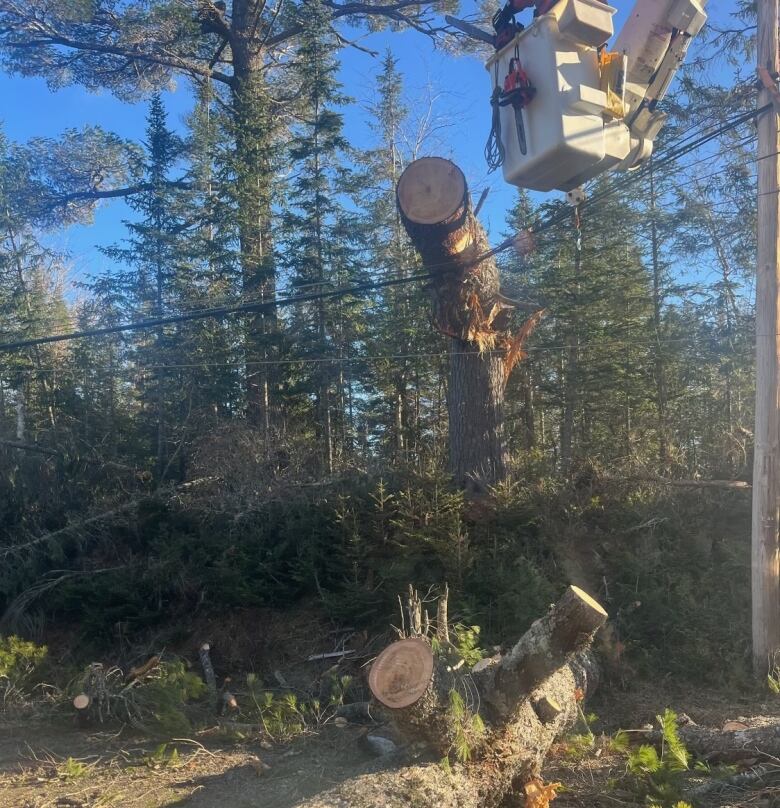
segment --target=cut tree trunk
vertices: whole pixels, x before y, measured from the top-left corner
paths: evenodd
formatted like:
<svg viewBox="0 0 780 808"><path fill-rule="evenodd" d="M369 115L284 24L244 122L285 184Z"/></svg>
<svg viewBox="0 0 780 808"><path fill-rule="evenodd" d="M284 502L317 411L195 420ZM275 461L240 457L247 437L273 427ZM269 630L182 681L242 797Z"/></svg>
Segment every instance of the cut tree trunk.
<svg viewBox="0 0 780 808"><path fill-rule="evenodd" d="M525 355L522 350L523 343L540 317L542 311L536 311L514 336L510 331L510 316L515 309L528 307L501 295L498 267L490 252L487 236L472 211L467 184L462 171L450 161L433 156L412 162L404 171L397 184L397 203L406 231L431 275L434 326L450 338L450 383L448 393L451 471L459 485L477 489L505 478L507 463L503 409L506 380L515 364Z"/></svg>
<svg viewBox="0 0 780 808"><path fill-rule="evenodd" d="M571 586L556 606L535 624L506 655L483 660L469 670L452 645L435 644L436 650L425 637L406 638L386 648L373 664L369 682L373 694L384 706L400 733L411 743L425 745L428 761L399 769L375 771L350 780L329 791L300 803L301 808L340 808L348 806L383 806L393 808L412 805L451 806L461 808L495 808L511 795L522 794L525 786L539 782L543 760L554 740L574 724L580 711L578 703L596 685L597 669L588 649L594 635L608 617L602 607L581 590Z"/></svg>
<svg viewBox="0 0 780 808"><path fill-rule="evenodd" d="M776 761L780 754L780 724L774 723L767 725L736 730L726 730L711 728L690 724L678 727L679 736L688 751L700 759L708 762L725 764L754 759ZM663 742L663 733L659 730L643 731L627 733L634 740L641 740L650 742L660 746Z"/></svg>

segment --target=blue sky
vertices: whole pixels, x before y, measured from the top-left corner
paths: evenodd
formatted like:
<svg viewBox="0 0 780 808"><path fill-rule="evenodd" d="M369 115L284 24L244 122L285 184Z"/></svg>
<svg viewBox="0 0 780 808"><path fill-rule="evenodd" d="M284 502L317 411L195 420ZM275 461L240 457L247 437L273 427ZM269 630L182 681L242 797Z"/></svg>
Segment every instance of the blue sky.
<svg viewBox="0 0 780 808"><path fill-rule="evenodd" d="M414 31L395 33L378 33L363 37L359 44L380 53L378 59L350 47L342 52L341 79L346 93L357 102L345 111L346 135L356 147L371 145L365 106L372 98L375 77L381 65L381 55L390 47L405 78L408 100L418 106L431 90L437 96L436 113L450 121L428 151L452 158L464 169L475 197L488 184L490 192L481 217L495 240L500 236L506 209L512 205L516 190L504 183L499 172L488 175L482 152L489 128L489 79L481 61L473 56L454 57L436 49L430 39ZM92 94L78 87L68 87L51 92L42 79L10 77L0 73L0 114L7 136L19 142L35 136L56 136L66 129L94 123L127 138L142 139L145 126L146 105L120 102L108 93ZM107 268L107 260L96 247L120 241L124 232L122 221L130 212L120 200L101 205L91 226L77 226L47 236L53 245L69 251L73 279ZM188 82L182 81L164 97L171 125L180 126L191 108L192 98ZM724 19L733 5L727 0L713 0L707 8L712 18ZM632 3L619 3L615 22L617 31Z"/></svg>

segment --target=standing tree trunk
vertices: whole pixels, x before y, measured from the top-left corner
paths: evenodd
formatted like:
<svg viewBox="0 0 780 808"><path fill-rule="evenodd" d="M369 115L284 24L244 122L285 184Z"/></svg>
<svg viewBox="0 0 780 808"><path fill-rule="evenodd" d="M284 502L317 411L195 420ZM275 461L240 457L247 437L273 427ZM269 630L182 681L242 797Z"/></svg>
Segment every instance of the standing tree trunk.
<svg viewBox="0 0 780 808"><path fill-rule="evenodd" d="M485 233L472 211L466 180L461 170L451 162L442 158L430 157L416 160L405 169L397 184L397 203L406 231L432 277L434 326L450 338L450 380L448 402L451 471L459 485L475 489L498 482L506 476L507 462L503 408L506 381L513 367L524 356L522 344L542 314L536 311L513 338L509 330L510 314L519 305L501 295L498 267L492 256L486 257L490 247Z"/></svg>
<svg viewBox="0 0 780 808"><path fill-rule="evenodd" d="M658 424L659 463L663 472L668 468L670 460L668 430L667 399L667 383L664 350L662 344L662 320L663 298L662 270L659 253L660 243L657 221L656 195L652 156L649 163L650 201L651 251L653 282L653 328L655 336L655 363L656 400Z"/></svg>
<svg viewBox="0 0 780 808"><path fill-rule="evenodd" d="M574 454L574 435L576 415L580 405L579 398L580 387L579 368L579 355L580 333L578 308L580 304L580 281L582 250L579 213L578 206L574 211L574 223L577 234L574 262L574 303L571 321L571 332L568 337L567 358L564 376L564 406L562 419L560 440L561 450L561 469L564 474L570 474Z"/></svg>
<svg viewBox="0 0 780 808"><path fill-rule="evenodd" d="M481 352L475 344L452 337L450 341L450 372L448 403L450 458L451 470L457 482L473 488L481 482L491 484L505 478L507 469L507 453L503 410L505 381L504 358L501 354Z"/></svg>

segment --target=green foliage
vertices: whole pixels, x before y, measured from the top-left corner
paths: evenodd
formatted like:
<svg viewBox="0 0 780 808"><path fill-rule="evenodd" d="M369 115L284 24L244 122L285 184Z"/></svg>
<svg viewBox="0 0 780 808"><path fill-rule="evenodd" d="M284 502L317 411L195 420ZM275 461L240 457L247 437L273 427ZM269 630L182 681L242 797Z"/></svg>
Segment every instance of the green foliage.
<svg viewBox="0 0 780 808"><path fill-rule="evenodd" d="M750 500L739 492L671 491L654 485L605 483L599 480L598 470L592 470L567 492L565 488L538 508L548 510L542 534L553 542L556 532L567 537L562 551L567 554L567 545L593 548L601 558L591 570L595 580L605 579L608 585L610 624L616 643L615 656L608 660L611 672L619 677L643 676L668 676L714 686L751 687L749 546ZM573 498L577 517L572 519L563 512ZM596 495L602 504L597 510L586 506ZM582 554L576 550L571 560L581 564Z"/></svg>
<svg viewBox="0 0 780 808"><path fill-rule="evenodd" d="M621 730L609 739L609 746L614 752L628 755L630 748L630 739L627 732Z"/></svg>
<svg viewBox="0 0 780 808"><path fill-rule="evenodd" d="M470 712L460 693L453 688L449 693L448 718L451 740L450 753L454 755L459 762L464 763L471 759L475 747L485 732L485 726L480 714Z"/></svg>
<svg viewBox="0 0 780 808"><path fill-rule="evenodd" d="M574 759L580 759L588 756L594 749L596 745L596 736L594 735L592 727L598 720L598 716L593 713L584 713L581 701L577 701L576 705L578 716L578 728L582 730L581 732L574 732L566 736L566 741L565 748L567 757Z"/></svg>
<svg viewBox="0 0 780 808"><path fill-rule="evenodd" d="M39 646L32 642L26 641L16 636L12 635L5 637L0 635L0 677L16 682L20 682L31 674L43 661L47 657L48 650L46 646Z"/></svg>
<svg viewBox="0 0 780 808"><path fill-rule="evenodd" d="M345 699L350 692L354 681L352 676L346 675L340 675L336 673L331 673L329 677L329 694L328 707L339 706L345 704Z"/></svg>
<svg viewBox="0 0 780 808"><path fill-rule="evenodd" d="M382 628L397 618L397 596L412 582L421 591L450 581L450 613L457 621L451 637L469 665L478 659L482 648L520 636L557 598L567 582L563 570L585 558L597 558L598 567L583 572L608 583L610 623L621 646L620 657L606 659L609 675L672 675L710 684L749 683L749 506L736 495L688 494L644 485L603 482L595 471L571 486L545 482L501 487L473 505L438 474L355 475L314 489L299 488L233 513L149 496L136 510L84 544L66 534L0 572L0 600L6 605L49 569L92 569L110 554L120 562L116 571L68 577L47 593L46 608L50 618L73 622L94 642L111 642L118 620L128 637L177 620L196 607L206 613L251 606L285 607L308 599L319 602L328 617L364 628Z"/></svg>
<svg viewBox="0 0 780 808"><path fill-rule="evenodd" d="M191 723L186 710L187 704L203 696L206 691L206 685L198 675L188 670L182 661L162 662L157 675L148 679L134 688L133 696L137 716L134 723L148 731L161 736L172 737L181 737L191 730Z"/></svg>
<svg viewBox="0 0 780 808"><path fill-rule="evenodd" d="M455 640L454 644L458 653L468 667L472 667L483 658L484 654L482 650L478 647L481 630L479 626L469 626L459 623L454 626L452 630Z"/></svg>
<svg viewBox="0 0 780 808"><path fill-rule="evenodd" d="M662 743L660 756L654 746L644 744L629 752L627 762L627 772L634 777L635 788L651 808L678 808L681 785L681 773L689 770L689 755L678 734L676 714L668 708L657 719L662 731Z"/></svg>
<svg viewBox="0 0 780 808"><path fill-rule="evenodd" d="M308 704L301 703L296 695L290 692L277 695L272 692L261 689L257 680L252 674L246 677L250 695L256 711L266 733L275 740L283 742L289 741L305 732L307 728L307 721L317 717L320 712L320 703L314 700Z"/></svg>
<svg viewBox="0 0 780 808"><path fill-rule="evenodd" d="M83 762L68 756L66 760L57 766L57 776L63 780L73 780L81 778L88 774L91 767Z"/></svg>
<svg viewBox="0 0 780 808"><path fill-rule="evenodd" d="M627 765L629 772L635 775L643 775L652 774L659 770L662 764L659 756L655 748L651 745L643 744L630 754Z"/></svg>
<svg viewBox="0 0 780 808"><path fill-rule="evenodd" d="M595 739L593 735L589 733L571 733L566 736L565 741L565 753L566 757L572 760L580 760L591 755L595 747Z"/></svg>
<svg viewBox="0 0 780 808"><path fill-rule="evenodd" d="M780 694L780 668L778 668L776 661L774 661L768 674L767 675L767 686L772 693L776 694Z"/></svg>
<svg viewBox="0 0 780 808"><path fill-rule="evenodd" d="M662 730L663 740L663 758L671 768L675 767L679 770L687 770L689 766L689 758L687 750L679 737L676 714L670 709L666 708L662 716L656 716Z"/></svg>
<svg viewBox="0 0 780 808"><path fill-rule="evenodd" d="M155 769L178 766L180 762L180 756L177 748L174 747L169 750L169 744L163 743L155 748L152 753L144 757L143 762L148 768Z"/></svg>
<svg viewBox="0 0 780 808"><path fill-rule="evenodd" d="M12 635L5 637L0 635L0 703L4 704L21 699L47 657L48 651L47 646L40 646Z"/></svg>

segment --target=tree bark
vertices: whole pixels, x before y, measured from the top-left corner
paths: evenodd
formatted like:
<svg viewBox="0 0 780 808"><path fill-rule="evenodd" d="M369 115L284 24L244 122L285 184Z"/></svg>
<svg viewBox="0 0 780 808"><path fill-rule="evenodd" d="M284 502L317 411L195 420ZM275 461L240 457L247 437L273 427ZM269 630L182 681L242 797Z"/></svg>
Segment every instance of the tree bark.
<svg viewBox="0 0 780 808"><path fill-rule="evenodd" d="M704 727L692 723L678 727L678 734L686 749L702 760L720 763L734 763L746 759L776 760L780 753L780 724L776 723L762 726L735 730L724 730L716 728ZM634 741L649 742L660 746L663 742L663 733L659 730L629 731L629 737Z"/></svg>
<svg viewBox="0 0 780 808"><path fill-rule="evenodd" d="M498 267L489 250L487 236L472 211L466 180L461 170L449 161L435 156L414 161L404 171L397 184L397 202L403 224L425 267L431 274L434 326L450 338L450 383L448 393L448 409L450 433L450 468L458 484L468 488L480 488L505 478L507 461L503 408L506 381L514 365L524 356L521 346L542 313L537 311L513 337L510 331L510 316L516 305L501 295Z"/></svg>
<svg viewBox="0 0 780 808"><path fill-rule="evenodd" d="M650 203L651 251L653 282L653 328L655 336L654 356L656 392L656 401L658 426L659 462L663 470L669 466L669 450L667 412L667 383L664 350L662 344L662 316L664 297L662 271L659 254L660 242L657 223L656 195L652 156L649 163Z"/></svg>
<svg viewBox="0 0 780 808"><path fill-rule="evenodd" d="M406 639L387 648L375 661L370 680L373 693L385 703L404 703L405 693L417 698L401 708L386 708L397 728L411 741L423 742L430 753L430 762L365 774L300 804L301 808L334 808L381 805L389 808L416 805L457 806L461 808L496 808L511 794L522 793L522 786L538 779L544 758L553 740L573 725L579 713L578 701L596 685L596 666L586 649L607 616L602 607L580 590L571 586L550 613L535 623L507 655L481 661L470 670L457 662L458 654L450 645L439 645L435 654L423 638ZM397 647L407 645L411 654L400 654ZM433 661L424 665L425 647Z"/></svg>
<svg viewBox="0 0 780 808"><path fill-rule="evenodd" d="M450 469L458 484L470 488L479 488L482 483L491 484L506 478L508 455L506 444L504 413L504 356L493 353L481 353L477 345L458 339L450 339L450 376L447 399L449 423Z"/></svg>

